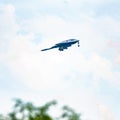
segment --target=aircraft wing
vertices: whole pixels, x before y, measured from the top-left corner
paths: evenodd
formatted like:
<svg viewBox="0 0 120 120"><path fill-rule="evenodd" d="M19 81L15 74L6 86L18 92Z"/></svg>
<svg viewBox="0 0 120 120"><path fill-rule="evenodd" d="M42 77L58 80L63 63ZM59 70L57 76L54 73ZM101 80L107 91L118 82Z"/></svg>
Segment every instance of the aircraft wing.
<svg viewBox="0 0 120 120"><path fill-rule="evenodd" d="M51 49L53 48L47 48L45 49L40 50L42 51L46 51Z"/></svg>
<svg viewBox="0 0 120 120"><path fill-rule="evenodd" d="M50 47L50 48L43 49L40 51L45 51L55 48L59 47L55 45L55 46Z"/></svg>

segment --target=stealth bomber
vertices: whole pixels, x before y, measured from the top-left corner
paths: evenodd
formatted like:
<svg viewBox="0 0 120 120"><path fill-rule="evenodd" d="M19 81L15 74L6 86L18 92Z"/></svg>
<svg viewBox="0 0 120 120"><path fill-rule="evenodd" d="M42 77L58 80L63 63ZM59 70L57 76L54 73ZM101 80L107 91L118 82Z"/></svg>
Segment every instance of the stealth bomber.
<svg viewBox="0 0 120 120"><path fill-rule="evenodd" d="M80 40L74 39L69 39L67 40L66 40L56 44L53 46L49 48L42 49L41 51L46 51L51 49L58 48L59 51L64 51L65 49L69 49L67 48L71 46L74 44L78 43L78 48L80 46L79 41Z"/></svg>

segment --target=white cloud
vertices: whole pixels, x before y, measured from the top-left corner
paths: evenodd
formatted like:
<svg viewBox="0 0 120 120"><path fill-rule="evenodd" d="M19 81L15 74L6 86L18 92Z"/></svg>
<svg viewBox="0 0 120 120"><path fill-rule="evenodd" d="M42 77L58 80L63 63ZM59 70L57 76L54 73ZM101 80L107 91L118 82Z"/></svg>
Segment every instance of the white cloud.
<svg viewBox="0 0 120 120"><path fill-rule="evenodd" d="M101 32L99 35L99 31L100 30L96 29L95 30L94 21L89 20L84 22L78 22L74 23L70 21L69 23L65 20L59 17L55 16L37 16L37 17L30 20L28 20L23 23L24 27L22 26L24 30L30 33L31 34L25 35L15 35L18 29L16 29L18 25L15 20L14 9L13 5L9 5L8 7L7 5L8 16L3 17L3 19L6 19L6 17L11 16L11 20L10 25L11 25L12 22L12 26L7 25L6 25L9 29L8 34L10 33L14 33L14 36L10 37L9 50L6 58L8 66L12 69L13 73L17 74L22 77L24 83L34 88L40 88L39 86L43 87L44 89L44 86L54 86L59 85L59 81L62 85L63 84L61 80L62 79L74 70L77 72L84 72L84 74L91 72L93 76L93 81L97 83L101 78L113 82L112 78L113 79L117 73L113 73L112 68L112 62L98 55L96 50L98 50L102 51L106 49L105 38L101 36ZM33 43L35 36L36 32L37 33L42 35L44 40L42 44L45 43L51 43L62 39L66 39L74 36L81 39L81 44L80 53L75 54L74 49L72 53L71 54L69 50L68 53L57 53L53 51L49 53L40 53L40 47L43 45L37 45ZM118 81L119 75L117 75L118 77L114 82L118 84L117 80ZM88 54L88 58L84 56L84 52ZM8 40L7 42L2 42L8 44ZM5 24L6 22L7 21L2 22ZM53 81L49 81L50 78ZM74 60L72 60L74 55ZM63 69L63 68L64 66L67 66ZM72 47L74 48L69 48L71 49L76 48ZM2 11L6 11L6 8L5 10ZM43 46L46 47L48 46ZM88 53L89 50L89 55ZM64 56L64 61L63 59ZM74 61L77 60L76 62ZM77 67L80 66L82 67ZM73 73L71 76L72 77Z"/></svg>
<svg viewBox="0 0 120 120"><path fill-rule="evenodd" d="M18 29L19 28L16 22L16 18L14 17L16 17L15 13L15 9L13 5L9 4L5 6L4 5L0 5L1 6L0 11L0 21L1 19L0 24L1 22L0 26L1 30L0 28L0 32L3 37L7 34L8 37L10 34L14 34Z"/></svg>
<svg viewBox="0 0 120 120"><path fill-rule="evenodd" d="M107 36L110 40L109 41L113 39L116 39L112 41L116 41L115 40L120 38L120 31L119 26L120 28L120 23L119 19L116 19L110 16L103 16L105 17L101 17L100 20L99 19L97 24L100 24L98 25L100 29L104 34L104 36Z"/></svg>
<svg viewBox="0 0 120 120"><path fill-rule="evenodd" d="M4 5L0 4L0 51L6 51L10 42L16 33L17 30L18 32L19 28L19 27L17 23L16 22L15 10L14 6L10 4L6 5Z"/></svg>
<svg viewBox="0 0 120 120"><path fill-rule="evenodd" d="M116 61L116 63L120 64L120 55L118 55L115 61Z"/></svg>
<svg viewBox="0 0 120 120"><path fill-rule="evenodd" d="M99 104L98 105L98 111L100 115L102 120L116 120L115 116L113 114L110 110L111 109L107 108L107 106Z"/></svg>
<svg viewBox="0 0 120 120"><path fill-rule="evenodd" d="M111 47L116 53L115 58L114 59L115 63L120 64L120 53L119 55L120 51L120 43L118 39L118 41L116 40L111 40L109 43L109 47Z"/></svg>

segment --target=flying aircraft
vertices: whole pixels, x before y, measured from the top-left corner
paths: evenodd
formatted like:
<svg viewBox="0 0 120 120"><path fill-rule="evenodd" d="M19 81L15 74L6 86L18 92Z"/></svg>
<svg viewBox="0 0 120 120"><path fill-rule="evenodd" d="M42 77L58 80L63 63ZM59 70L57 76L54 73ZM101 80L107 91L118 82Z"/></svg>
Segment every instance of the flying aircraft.
<svg viewBox="0 0 120 120"><path fill-rule="evenodd" d="M66 40L62 42L58 43L53 46L49 48L43 49L40 51L44 51L49 50L54 48L58 48L59 51L64 51L62 50L66 49L74 44L78 43L78 48L80 45L79 44L79 40L75 39L69 39L67 40Z"/></svg>

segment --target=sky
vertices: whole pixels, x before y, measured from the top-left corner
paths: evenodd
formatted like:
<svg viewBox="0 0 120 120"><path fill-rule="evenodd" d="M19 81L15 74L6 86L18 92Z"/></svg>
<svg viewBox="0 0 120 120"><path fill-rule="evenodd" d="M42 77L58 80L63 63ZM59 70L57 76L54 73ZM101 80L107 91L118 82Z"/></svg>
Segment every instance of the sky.
<svg viewBox="0 0 120 120"><path fill-rule="evenodd" d="M12 106L12 98L20 98L26 101L31 101L38 105L42 105L47 102L53 100L57 100L60 106L67 105L71 107L77 112L82 114L82 120L120 120L120 6L120 0L40 0L25 0L16 1L14 0L1 0L0 3L0 99L0 113L5 113L10 111ZM39 51L44 48L49 47L59 42L71 38L75 38L80 40L80 45L79 49L76 44L62 52L61 52L56 49L44 52ZM54 115L56 110L50 113Z"/></svg>

